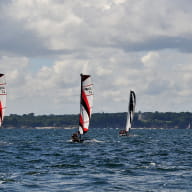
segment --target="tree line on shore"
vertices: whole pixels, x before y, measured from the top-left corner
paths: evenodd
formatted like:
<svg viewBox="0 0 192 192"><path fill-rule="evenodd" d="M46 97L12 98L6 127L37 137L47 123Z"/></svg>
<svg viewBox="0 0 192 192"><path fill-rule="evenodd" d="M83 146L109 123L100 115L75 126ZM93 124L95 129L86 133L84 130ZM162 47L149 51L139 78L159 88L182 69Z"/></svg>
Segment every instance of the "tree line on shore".
<svg viewBox="0 0 192 192"><path fill-rule="evenodd" d="M56 128L71 127L78 126L79 116L78 114L64 115L56 115L52 114L48 115L35 115L33 112L28 114L19 115L15 114L11 114L5 117L3 125L4 128L24 128L47 127L58 127ZM191 122L192 118L192 113L188 112L182 112L178 113L172 112L137 112L134 116L133 124L132 128L188 128ZM127 112L123 112L121 113L94 113L91 118L90 127L99 128L121 128L125 127Z"/></svg>

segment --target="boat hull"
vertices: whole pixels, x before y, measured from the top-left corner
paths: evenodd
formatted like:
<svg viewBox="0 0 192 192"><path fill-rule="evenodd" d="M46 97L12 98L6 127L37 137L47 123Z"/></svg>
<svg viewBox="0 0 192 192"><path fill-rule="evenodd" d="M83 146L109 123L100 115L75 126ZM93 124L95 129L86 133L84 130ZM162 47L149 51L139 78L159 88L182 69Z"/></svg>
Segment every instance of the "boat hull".
<svg viewBox="0 0 192 192"><path fill-rule="evenodd" d="M129 132L124 130L120 130L119 132L119 136L128 136L129 134Z"/></svg>
<svg viewBox="0 0 192 192"><path fill-rule="evenodd" d="M72 139L72 142L75 143L83 143L84 140L82 139Z"/></svg>

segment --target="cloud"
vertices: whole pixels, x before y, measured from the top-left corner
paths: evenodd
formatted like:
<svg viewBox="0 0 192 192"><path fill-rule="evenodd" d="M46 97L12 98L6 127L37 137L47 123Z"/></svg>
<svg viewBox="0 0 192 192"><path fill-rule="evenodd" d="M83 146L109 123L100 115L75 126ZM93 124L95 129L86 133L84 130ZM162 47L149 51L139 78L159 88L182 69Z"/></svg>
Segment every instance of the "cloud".
<svg viewBox="0 0 192 192"><path fill-rule="evenodd" d="M192 19L192 14L190 9L192 2L188 0L162 1L142 0L138 1L130 0L96 0L88 1L34 0L28 1L22 0L14 1L0 1L0 8L1 12L0 19L0 66L1 72L6 73L8 85L8 113L24 113L28 112L43 113L78 113L79 97L80 73L87 73L92 75L95 90L94 111L106 111L111 112L126 111L129 93L129 89L135 89L137 96L137 109L143 111L168 111L172 110L179 111L192 109L189 101L192 95L191 86L191 71L192 29L190 23ZM34 62L41 63L38 67Z"/></svg>
<svg viewBox="0 0 192 192"><path fill-rule="evenodd" d="M91 59L91 56L85 60L74 59L73 57L67 59L65 55L59 59L51 66L42 66L37 73L31 73L28 67L29 65L28 60L24 59L19 62L24 64L22 68L20 65L14 67L10 65L7 75L10 92L8 97L13 103L9 105L14 108L16 102L20 103L22 110L20 110L29 112L33 110L37 113L78 113L77 106L79 106L80 76L78 75L84 70L91 74L93 80L95 93L94 104L94 112L106 111L110 112L117 111L126 111L127 107L128 97L130 88L136 91L138 103L137 109L143 111L165 110L169 111L172 107L172 103L178 104L178 109L183 109L183 106L179 103L182 97L184 101L191 96L190 86L190 69L191 71L190 62L189 62L192 56L187 54L184 56L188 58L182 66L180 61L184 54L173 51L171 55L168 50L161 52L150 52L139 56L137 53L125 54L118 53L113 55L114 59L109 55L108 59L100 57L97 59ZM105 73L98 71L99 68L110 72ZM35 102L32 107L27 101L29 100ZM172 63L173 58L178 62ZM128 62L127 58L135 58L136 59L131 59ZM25 107L27 106L31 106L27 109ZM152 65L154 61L156 65ZM185 68L182 67L184 64Z"/></svg>
<svg viewBox="0 0 192 192"><path fill-rule="evenodd" d="M24 57L11 57L3 56L1 57L0 58L0 69L2 73L6 73L9 77L10 84L11 83L12 83L16 85L21 80L19 74L24 72L28 65L28 58Z"/></svg>
<svg viewBox="0 0 192 192"><path fill-rule="evenodd" d="M144 0L137 2L132 0L126 1L110 1L105 0L99 1L73 1L75 2L67 1L63 2L50 0L42 1L32 1L28 2L23 0L18 0L2 6L3 15L1 18L2 29L2 34L7 34L1 40L4 47L11 44L13 46L8 46L6 50L10 51L17 45L17 50L26 54L31 55L32 53L37 55L42 54L56 54L60 51L67 51L67 53L72 51L87 50L95 48L114 47L128 51L145 51L172 48L176 48L185 51L191 50L191 28L188 24L192 17L191 11L187 8L191 2L186 0L181 4L180 1L168 2L164 0L159 2L148 0ZM16 48L12 51L16 52ZM6 25L4 21L6 18Z"/></svg>
<svg viewBox="0 0 192 192"><path fill-rule="evenodd" d="M148 52L148 54L146 55L141 59L145 67L150 68L156 67L154 66L158 63L157 62L159 56L157 52Z"/></svg>

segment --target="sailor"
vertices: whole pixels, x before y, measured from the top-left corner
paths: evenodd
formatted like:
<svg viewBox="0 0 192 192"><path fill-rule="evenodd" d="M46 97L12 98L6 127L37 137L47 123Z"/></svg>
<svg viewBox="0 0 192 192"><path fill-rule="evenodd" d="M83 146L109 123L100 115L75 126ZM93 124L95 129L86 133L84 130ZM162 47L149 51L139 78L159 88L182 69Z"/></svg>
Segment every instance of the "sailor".
<svg viewBox="0 0 192 192"><path fill-rule="evenodd" d="M120 129L119 134L125 134L125 130L121 130Z"/></svg>
<svg viewBox="0 0 192 192"><path fill-rule="evenodd" d="M72 141L75 142L79 142L79 140L78 133L73 133L72 137Z"/></svg>
<svg viewBox="0 0 192 192"><path fill-rule="evenodd" d="M127 131L125 130L120 130L119 133L119 135L124 136L128 136L129 135Z"/></svg>

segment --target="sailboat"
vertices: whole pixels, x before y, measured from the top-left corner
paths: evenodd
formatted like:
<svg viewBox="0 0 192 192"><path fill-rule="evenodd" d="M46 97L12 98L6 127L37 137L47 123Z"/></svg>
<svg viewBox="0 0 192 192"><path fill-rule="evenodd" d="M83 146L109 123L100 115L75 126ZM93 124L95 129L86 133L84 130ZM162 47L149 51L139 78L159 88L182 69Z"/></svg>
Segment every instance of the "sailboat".
<svg viewBox="0 0 192 192"><path fill-rule="evenodd" d="M91 76L89 75L80 74L81 78L81 84L80 101L80 108L79 123L78 132L74 133L72 136L72 141L75 142L83 142L83 140L82 136L89 131L89 126L92 112L93 102L93 85L91 80Z"/></svg>
<svg viewBox="0 0 192 192"><path fill-rule="evenodd" d="M5 112L6 104L6 94L7 96L6 91L6 83L5 76L4 74L0 74L0 128L2 125L3 121Z"/></svg>
<svg viewBox="0 0 192 192"><path fill-rule="evenodd" d="M134 115L135 111L136 101L136 96L134 91L132 90L130 90L130 95L129 100L128 111L127 115L126 126L124 130L120 130L119 133L120 136L128 136L131 128Z"/></svg>

